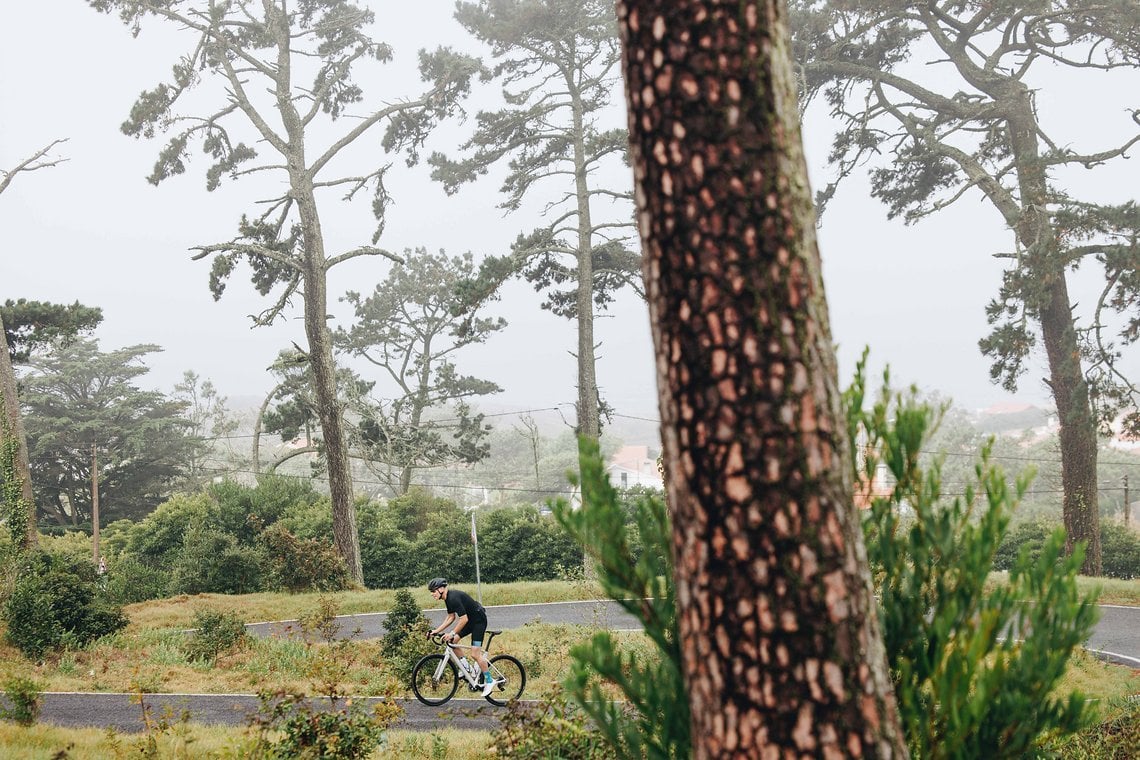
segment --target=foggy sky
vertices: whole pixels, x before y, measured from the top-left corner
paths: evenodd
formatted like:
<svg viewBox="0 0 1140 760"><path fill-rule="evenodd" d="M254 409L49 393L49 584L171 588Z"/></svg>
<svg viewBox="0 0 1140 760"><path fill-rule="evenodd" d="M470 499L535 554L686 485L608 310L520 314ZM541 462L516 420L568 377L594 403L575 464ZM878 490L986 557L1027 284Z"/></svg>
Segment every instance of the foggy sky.
<svg viewBox="0 0 1140 760"><path fill-rule="evenodd" d="M61 166L17 177L0 199L0 297L82 303L103 308L105 320L96 333L104 350L137 343L158 343L166 351L151 357L143 385L169 391L190 368L231 396L262 396L273 384L264 370L291 340L305 345L297 306L284 324L251 330L248 316L268 306L238 270L221 302L214 302L206 286L210 263L190 261L190 247L231 239L240 216L269 194L250 181L225 182L214 194L205 192L205 161L196 154L186 175L153 187L145 181L163 141L136 141L118 131L138 93L165 78L187 40L166 24L152 21L135 40L117 18L100 15L78 0L5 3L0 13L0 167L8 169L57 137L70 139L55 152L70 159ZM970 410L1011 399L988 380L988 364L976 348L986 329L983 307L998 289L1001 267L991 254L1012 248L1012 236L991 208L975 196L913 228L887 221L884 207L868 197L867 182L856 177L832 201L819 236L833 333L840 350L841 381L845 384L864 345L871 345L874 371L889 361L895 380L943 393ZM459 370L495 381L506 391L480 404L522 409L569 403L575 398L575 324L539 310L540 298L524 283L515 283L489 312L505 316L511 324L487 344L458 354ZM495 207L499 181L494 173L448 199L423 166L408 170L393 156L394 170L386 185L395 198L380 245L394 251L420 246L452 253L503 254L517 234L542 224L536 203L508 217ZM630 293L598 320L599 382L603 395L621 414L656 417L654 369L646 308ZM417 49L445 43L478 51L450 16L453 3L437 0L412 4L373 0L380 38L395 45L398 65L381 69L385 76L412 71ZM368 242L373 223L367 201L343 205L329 195L321 209L331 253ZM329 288L331 310L343 318L351 312L335 300L346 290L368 291L388 273L388 261L369 257L331 270ZM816 188L829 176L824 161L833 127L819 108L810 110L804 138ZM1097 137L1102 126L1127 121L1119 104L1109 104L1102 119L1073 119L1072 140ZM1044 361L1037 356L1017 399L1050 406L1043 384ZM449 126L428 148L448 151L471 127ZM1101 191L1132 193L1134 176L1121 169ZM1079 278L1072 292L1095 298L1095 271ZM1045 110L1090 113L1049 96L1038 103ZM366 96L395 95L391 85L361 80ZM1078 150L1107 148L1107 139L1074 144Z"/></svg>

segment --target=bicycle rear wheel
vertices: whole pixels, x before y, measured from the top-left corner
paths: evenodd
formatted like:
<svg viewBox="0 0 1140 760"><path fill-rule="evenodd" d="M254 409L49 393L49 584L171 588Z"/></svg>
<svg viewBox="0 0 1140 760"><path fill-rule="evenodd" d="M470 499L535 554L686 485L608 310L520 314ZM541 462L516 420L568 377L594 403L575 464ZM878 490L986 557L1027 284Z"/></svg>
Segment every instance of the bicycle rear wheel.
<svg viewBox="0 0 1140 760"><path fill-rule="evenodd" d="M495 705L502 706L520 697L525 686L526 676L523 666L517 659L509 655L498 655L490 659L490 671L496 682L495 688L486 699Z"/></svg>
<svg viewBox="0 0 1140 760"><path fill-rule="evenodd" d="M412 678L412 689L417 699L428 706L437 706L443 704L452 698L456 691L459 683L459 677L453 662L446 662L439 680L435 680L435 674L444 658L442 654L431 654L422 658L413 669Z"/></svg>

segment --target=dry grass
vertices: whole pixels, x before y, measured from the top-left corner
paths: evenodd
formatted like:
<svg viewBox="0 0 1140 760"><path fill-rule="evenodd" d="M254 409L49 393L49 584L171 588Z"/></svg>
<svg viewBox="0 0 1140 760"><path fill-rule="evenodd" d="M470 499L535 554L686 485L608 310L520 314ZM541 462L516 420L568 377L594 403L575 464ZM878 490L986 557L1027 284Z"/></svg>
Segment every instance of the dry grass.
<svg viewBox="0 0 1140 760"><path fill-rule="evenodd" d="M53 760L66 748L68 760L106 760L110 758L142 757L140 750L142 736L127 734L112 734L100 729L70 729L41 725L25 728L0 722L0 756L25 760ZM387 746L375 752L372 757L415 760L446 757L450 760L474 760L490 756L491 735L487 732L442 729L429 733L393 730L389 732ZM245 756L250 736L246 728L190 725L174 733L157 736L157 757L184 760L237 760Z"/></svg>

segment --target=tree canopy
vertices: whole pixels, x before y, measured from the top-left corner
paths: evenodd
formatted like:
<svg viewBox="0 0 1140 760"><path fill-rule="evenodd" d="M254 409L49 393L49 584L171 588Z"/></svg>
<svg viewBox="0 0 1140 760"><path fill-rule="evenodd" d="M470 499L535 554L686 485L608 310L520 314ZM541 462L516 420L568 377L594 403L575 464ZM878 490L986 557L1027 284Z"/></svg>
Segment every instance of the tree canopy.
<svg viewBox="0 0 1140 760"><path fill-rule="evenodd" d="M460 290L464 302L475 304L495 295L505 281L521 275L547 296L542 307L577 321L578 419L580 432L595 438L600 433L599 398L595 366L594 310L608 306L618 288L635 284L640 258L626 246L632 227L629 186L613 187L602 172L609 162L625 160L626 132L617 126L606 128L607 116L613 114L618 84L618 49L612 3L596 0L486 0L458 3L456 18L475 38L489 46L496 61L491 75L502 85L503 108L478 112L473 133L460 147L458 160L436 152L429 158L434 176L451 194L501 162L507 164L500 207L511 213L519 210L527 198L544 201L553 194L544 211L550 222L518 236L509 254L488 257L477 277ZM600 211L601 201L616 205L616 213Z"/></svg>
<svg viewBox="0 0 1140 760"><path fill-rule="evenodd" d="M393 256L377 246L390 196L384 182L388 164L374 152L349 162L340 161L363 136L381 132L378 140L385 153L403 152L413 164L428 133L455 108L478 68L476 60L444 48L419 54L420 91L408 96L390 77L381 92L367 94L356 78L366 64L387 63L395 54L391 45L371 37L375 13L349 0L306 0L302 3L237 1L220 4L207 0L156 2L148 0L87 0L96 11L115 12L136 34L150 17L181 28L190 42L166 81L140 95L121 129L128 135L147 139L169 133L148 180L156 184L186 171L191 143L197 143L210 162L206 172L206 190L216 189L222 181L258 174L274 174L286 189L255 214L243 216L233 240L199 246L195 259L211 258L210 290L219 299L229 278L243 260L249 267L251 283L260 294L274 297L267 309L254 317L255 324L268 324L282 315L295 296L302 299L307 345L303 353L309 364L330 486L337 549L358 583L362 577L345 430L337 395L336 371L327 321L327 271L358 256ZM328 252L320 218L321 198L333 190L350 200L367 191L377 223L371 244ZM337 172L345 165L364 166L358 171Z"/></svg>
<svg viewBox="0 0 1140 760"><path fill-rule="evenodd" d="M364 359L381 372L377 393L382 401L364 401L356 408L361 417L360 434L366 460L379 466L379 475L397 495L408 491L414 469L464 462L474 464L489 453L483 416L471 412L470 400L501 391L496 383L460 372L457 367L458 354L465 349L482 344L506 325L505 319L480 316L477 310L459 316L454 313L456 287L476 274L472 254L450 257L443 252L432 254L423 248L405 252L404 264L398 266L368 295L350 291L344 298L355 310L355 324L334 336L339 349Z"/></svg>
<svg viewBox="0 0 1140 760"><path fill-rule="evenodd" d="M101 512L108 521L123 517L138 518L153 509L170 491L181 475L194 440L188 437L183 405L159 392L140 389L137 381L149 371L143 361L148 354L161 350L155 345L135 345L103 353L95 339L79 339L37 360L25 380L24 404L36 502L41 515L61 525L77 525L91 520L93 455L97 462Z"/></svg>
<svg viewBox="0 0 1140 760"><path fill-rule="evenodd" d="M831 199L839 182L867 164L872 194L887 206L888 216L914 223L965 198L983 197L1013 233L1013 251L998 253L1008 264L996 296L985 310L992 330L978 345L992 361L990 377L1012 392L1027 372L1030 356L1040 341L1061 426L1065 519L1070 541L1088 540L1084 572L1097 573L1100 565L1096 471L1096 426L1108 427L1123 410L1128 428L1137 428L1137 387L1121 367L1122 349L1140 337L1140 282L1134 274L1140 259L1140 214L1133 199L1100 200L1073 196L1064 183L1068 170L1091 170L1125 157L1140 139L1140 110L1133 109L1120 126L1133 133L1114 145L1075 147L1038 106L1036 92L1049 86L1049 72L1059 66L1080 70L1091 91L1099 88L1097 76L1140 66L1140 9L1133 3L1080 2L937 2L918 4L790 2L795 52L806 97L822 96L839 126L829 158L837 170L837 178L819 193L821 205ZM1104 288L1084 323L1069 290L1070 274L1080 265L1097 266L1104 275Z"/></svg>

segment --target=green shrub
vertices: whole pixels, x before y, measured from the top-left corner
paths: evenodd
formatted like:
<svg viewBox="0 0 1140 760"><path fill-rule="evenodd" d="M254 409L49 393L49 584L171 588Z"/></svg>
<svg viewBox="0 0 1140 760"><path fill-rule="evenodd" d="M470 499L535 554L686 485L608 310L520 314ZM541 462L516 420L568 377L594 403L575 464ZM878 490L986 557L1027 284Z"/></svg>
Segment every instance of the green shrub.
<svg viewBox="0 0 1140 760"><path fill-rule="evenodd" d="M1063 558L1063 535L1054 532L1044 543L1036 561L1025 551L1012 565L1009 584L987 596L982 592L1015 503L1029 481L1021 479L1013 495L985 448L966 496L947 502L941 497L940 463L924 471L917 463L937 415L910 397L892 396L888 389L869 413L863 409L863 366L845 397L852 450L866 453L855 475L870 480L884 462L897 482L888 498L876 498L865 524L867 549L901 721L913 758L1009 758L1037 754L1046 738L1073 733L1088 722L1088 709L1081 696L1053 694L1072 651L1089 634L1096 615L1092 599L1078 597L1075 580L1084 552ZM596 561L599 581L606 593L642 621L654 652L622 652L608 632L598 633L590 644L572 649L575 664L567 685L570 695L597 724L611 747L624 757L685 757L690 752L688 705L681 676L672 573L668 561L671 532L661 499L649 495L638 503L636 521L645 551L635 560L618 497L605 475L597 445L585 440L581 443L582 509L556 505L555 516ZM595 679L607 679L624 693L630 707L623 709L606 699ZM904 528L899 516L905 507L915 515Z"/></svg>
<svg viewBox="0 0 1140 760"><path fill-rule="evenodd" d="M896 482L889 496L874 498L867 523L867 554L880 605L880 619L902 725L914 758L1018 758L1035 753L1043 736L1075 732L1088 722L1088 707L1081 696L1053 694L1073 650L1089 635L1097 613L1092 600L1078 596L1076 580L1083 552L1063 557L1064 535L1056 531L1044 541L1037 559L1022 551L1011 567L1009 584L986 595L984 588L1015 505L1029 483L1023 476L1011 494L1004 473L989 461L990 447L986 446L963 497L942 499L939 461L924 471L918 461L937 421L936 411L916 401L916 393L895 395L886 388L873 408L865 412L862 367L845 398L852 449L865 453L855 477L869 483L883 462ZM899 516L905 504L914 515L904 527Z"/></svg>
<svg viewBox="0 0 1140 760"><path fill-rule="evenodd" d="M160 567L153 567L130 555L118 555L110 558L108 562L108 570L104 580L106 597L112 602L123 605L167 597L171 584L171 573Z"/></svg>
<svg viewBox="0 0 1140 760"><path fill-rule="evenodd" d="M217 516L214 525L224 532L235 537L243 545L253 545L261 529L275 523L290 510L317 502L320 498L309 479L271 474L262 474L254 488L231 481L227 481L209 486L208 493L215 503Z"/></svg>
<svg viewBox="0 0 1140 760"><path fill-rule="evenodd" d="M127 621L120 608L100 596L94 566L89 559L80 560L39 551L25 554L13 590L3 606L3 617L7 625L6 638L28 657L38 659L48 652L67 646L79 647L125 626Z"/></svg>
<svg viewBox="0 0 1140 760"><path fill-rule="evenodd" d="M396 525L392 516L378 506L370 505L358 515L362 566L365 585L370 588L400 588L418 584L423 575L420 557L414 544Z"/></svg>
<svg viewBox="0 0 1140 760"><path fill-rule="evenodd" d="M40 685L28 679L13 676L5 680L3 686L4 694L11 707L6 708L0 705L0 720L9 720L26 727L35 724L41 710Z"/></svg>
<svg viewBox="0 0 1140 760"><path fill-rule="evenodd" d="M194 661L215 662L219 656L244 645L248 635L243 621L233 612L204 609L197 609L194 614L192 622L194 629L187 639L186 651L188 659Z"/></svg>
<svg viewBox="0 0 1140 760"><path fill-rule="evenodd" d="M383 627L386 632L381 642L380 648L383 655L387 656L396 650L420 623L427 622L427 618L422 612L413 595L406 589L401 589L395 594L392 606L384 620Z"/></svg>
<svg viewBox="0 0 1140 760"><path fill-rule="evenodd" d="M1133 529L1117 523L1101 522L1102 572L1107 577L1129 580L1140 578L1140 536Z"/></svg>
<svg viewBox="0 0 1140 760"><path fill-rule="evenodd" d="M294 593L305 591L337 591L352 587L351 578L342 560L331 545L325 541L314 539L299 539L288 531L283 525L275 524L265 529L259 537L270 571L270 582L273 588L282 588Z"/></svg>
<svg viewBox="0 0 1140 760"><path fill-rule="evenodd" d="M1013 568L1021 551L1024 550L1030 560L1035 560L1039 557L1044 546L1057 527L1048 525L1039 521L1022 522L1015 526L1004 535L994 558L993 570L1008 571Z"/></svg>
<svg viewBox="0 0 1140 760"><path fill-rule="evenodd" d="M209 525L216 519L217 508L215 503L205 492L191 495L177 494L161 504L142 520L127 528L125 542L127 551L149 565L162 566L168 565L174 555L181 551L185 534L192 525Z"/></svg>
<svg viewBox="0 0 1140 760"><path fill-rule="evenodd" d="M337 709L325 710L312 706L299 695L262 695L260 712L253 718L258 737L249 753L254 760L356 760L369 757L384 740L387 729L400 713L400 708L390 701L379 704L371 714L358 702Z"/></svg>
<svg viewBox="0 0 1140 760"><path fill-rule="evenodd" d="M410 683L412 669L419 660L427 654L438 651L439 647L426 637L432 626L417 604L413 595L407 589L401 589L396 593L393 604L386 617L383 626L386 632L380 643L380 651L392 674L401 683Z"/></svg>
<svg viewBox="0 0 1140 760"><path fill-rule="evenodd" d="M1102 573L1106 577L1128 580L1140 577L1140 535L1130 528L1115 522L1101 521ZM994 570L1008 570L1012 568L1019 552L1024 550L1031 561L1039 558L1048 537L1061 526L1038 522L1028 522L1016 526L1006 534L996 555L994 565Z"/></svg>
<svg viewBox="0 0 1140 760"><path fill-rule="evenodd" d="M173 557L171 568L171 592L187 594L209 593L236 594L250 593L262 590L262 570L263 558L256 548L240 545L234 536L203 524L192 524L185 531L181 548Z"/></svg>
<svg viewBox="0 0 1140 760"><path fill-rule="evenodd" d="M560 567L582 565L583 553L570 536L551 518L542 516L535 507L498 508L480 517L478 528L483 576L501 582L552 580L557 577Z"/></svg>
<svg viewBox="0 0 1140 760"><path fill-rule="evenodd" d="M517 760L608 760L619 757L600 732L589 723L586 714L568 704L561 692L556 691L532 704L516 701L509 704L499 726L491 735L496 757Z"/></svg>

